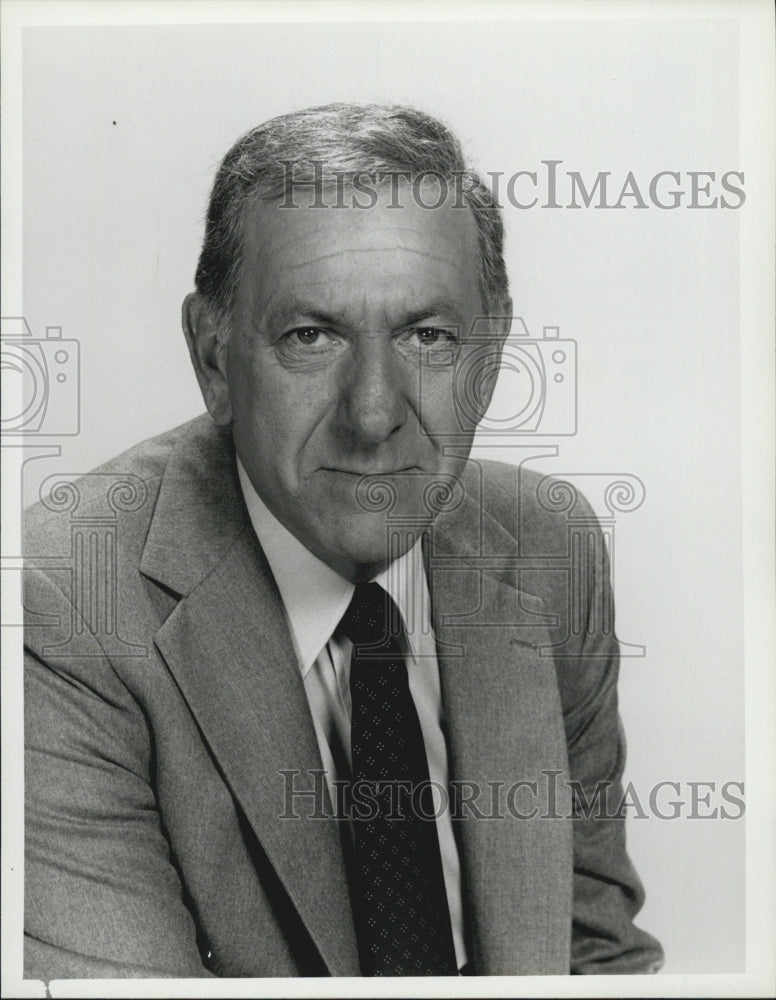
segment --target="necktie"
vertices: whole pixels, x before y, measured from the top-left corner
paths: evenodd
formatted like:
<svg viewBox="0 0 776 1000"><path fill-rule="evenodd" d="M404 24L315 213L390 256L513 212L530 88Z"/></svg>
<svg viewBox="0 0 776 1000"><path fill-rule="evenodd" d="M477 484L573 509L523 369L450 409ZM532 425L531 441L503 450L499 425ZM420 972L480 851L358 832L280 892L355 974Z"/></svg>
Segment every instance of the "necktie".
<svg viewBox="0 0 776 1000"><path fill-rule="evenodd" d="M350 678L352 705L351 737L353 766L352 811L355 844L352 886L353 907L363 975L457 975L457 968L422 730L408 684L407 667L397 640L401 632L401 619L395 603L379 584L359 584L342 622L343 632L353 643Z"/></svg>

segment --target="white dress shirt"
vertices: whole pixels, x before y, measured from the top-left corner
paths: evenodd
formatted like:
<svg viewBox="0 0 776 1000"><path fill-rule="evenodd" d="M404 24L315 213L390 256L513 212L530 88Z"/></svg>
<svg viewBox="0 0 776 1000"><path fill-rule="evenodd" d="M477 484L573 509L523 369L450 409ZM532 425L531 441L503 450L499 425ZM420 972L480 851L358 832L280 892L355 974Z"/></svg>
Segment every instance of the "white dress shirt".
<svg viewBox="0 0 776 1000"><path fill-rule="evenodd" d="M258 496L238 458L239 479L251 521L272 571L283 601L310 708L332 803L337 801L334 782L351 778L351 704L349 678L352 643L347 639L333 636L353 596L355 586L318 559L276 519ZM422 556L420 539L413 548L374 578L390 595L401 612L408 645L406 658L410 691L418 714L428 761L430 780L445 789L448 784L447 750L442 725L441 691L435 640L431 624L429 595ZM460 863L449 811L438 807L446 801L438 797L434 788L439 843L458 969L468 963L464 940Z"/></svg>

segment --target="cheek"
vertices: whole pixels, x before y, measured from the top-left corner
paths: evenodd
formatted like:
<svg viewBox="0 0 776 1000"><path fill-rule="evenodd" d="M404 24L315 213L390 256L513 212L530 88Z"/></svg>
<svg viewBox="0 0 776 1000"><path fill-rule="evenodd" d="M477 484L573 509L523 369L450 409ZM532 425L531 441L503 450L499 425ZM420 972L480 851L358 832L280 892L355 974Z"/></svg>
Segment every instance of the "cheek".
<svg viewBox="0 0 776 1000"><path fill-rule="evenodd" d="M230 390L233 402L233 409L242 423L250 425L253 434L265 436L283 428L286 423L286 409L288 405L289 391L283 385L274 366L265 359L251 354L239 353L230 359Z"/></svg>
<svg viewBox="0 0 776 1000"><path fill-rule="evenodd" d="M265 371L256 365L252 358L235 354L229 358L229 388L231 403L234 437L243 462L264 479L271 478L272 469L277 463L279 450L273 443L282 432L283 422L271 380L267 379Z"/></svg>
<svg viewBox="0 0 776 1000"><path fill-rule="evenodd" d="M313 464L316 454L322 450L325 439L326 417L332 397L326 380L305 378L290 374L278 366L254 365L237 376L243 405L239 417L240 432L243 439L249 438L265 471L285 481L287 487L296 486L297 478L305 478L308 465Z"/></svg>
<svg viewBox="0 0 776 1000"><path fill-rule="evenodd" d="M444 443L442 439L449 438L451 441L465 433L466 428L462 413L456 402L456 386L453 370L426 375L421 382L418 411L422 428L424 432L439 443Z"/></svg>

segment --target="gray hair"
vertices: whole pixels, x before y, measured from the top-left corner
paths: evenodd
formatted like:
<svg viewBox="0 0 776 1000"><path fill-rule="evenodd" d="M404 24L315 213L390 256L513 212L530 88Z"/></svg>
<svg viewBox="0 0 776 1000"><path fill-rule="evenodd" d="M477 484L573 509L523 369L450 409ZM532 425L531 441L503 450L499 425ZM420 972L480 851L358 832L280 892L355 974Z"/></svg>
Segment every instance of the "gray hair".
<svg viewBox="0 0 776 1000"><path fill-rule="evenodd" d="M289 192L289 186L320 175L321 163L332 177L363 175L418 177L428 174L459 192L462 207L469 206L476 224L480 260L479 281L481 298L488 314L495 315L508 295L508 282L503 256L504 230L499 206L477 173L466 165L459 140L445 125L430 115L410 107L372 104L336 103L281 115L255 128L236 141L223 160L216 175L208 207L205 235L195 277L196 288L210 308L223 336L228 336L242 264L244 223L247 207L256 200L276 201Z"/></svg>

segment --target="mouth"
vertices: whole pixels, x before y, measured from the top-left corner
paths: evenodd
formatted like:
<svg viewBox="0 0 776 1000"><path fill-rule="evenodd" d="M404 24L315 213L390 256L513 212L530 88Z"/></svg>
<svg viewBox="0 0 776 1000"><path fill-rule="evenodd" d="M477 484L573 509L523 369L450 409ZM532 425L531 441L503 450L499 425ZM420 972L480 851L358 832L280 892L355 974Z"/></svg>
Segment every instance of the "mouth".
<svg viewBox="0 0 776 1000"><path fill-rule="evenodd" d="M354 469L334 467L323 467L323 471L350 476L354 478L394 476L409 473L415 473L424 471L417 466L407 466L407 467L384 469Z"/></svg>

